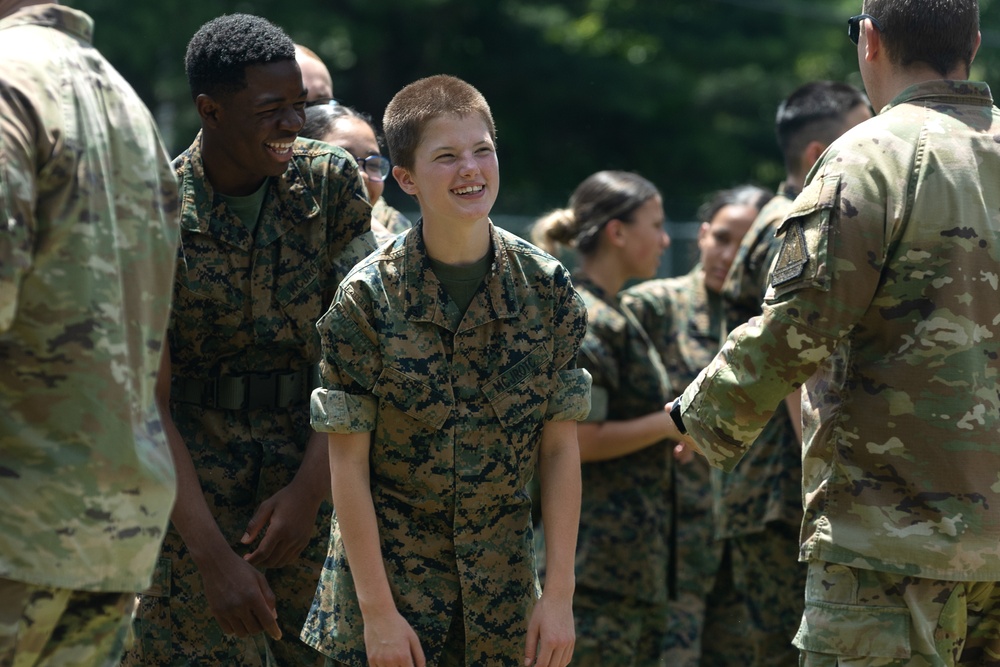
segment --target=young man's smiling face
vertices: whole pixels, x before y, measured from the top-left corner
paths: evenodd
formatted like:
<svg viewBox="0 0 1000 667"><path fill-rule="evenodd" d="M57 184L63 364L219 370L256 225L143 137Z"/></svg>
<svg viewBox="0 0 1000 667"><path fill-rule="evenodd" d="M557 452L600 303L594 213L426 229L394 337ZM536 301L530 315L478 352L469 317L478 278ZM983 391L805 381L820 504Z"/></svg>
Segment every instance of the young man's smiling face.
<svg viewBox="0 0 1000 667"><path fill-rule="evenodd" d="M412 168L394 167L393 172L402 189L418 199L425 224L471 224L487 218L496 200L499 186L499 169L495 146L485 122L476 114L463 116L444 116L432 119L423 128L420 141L415 151Z"/></svg>
<svg viewBox="0 0 1000 667"><path fill-rule="evenodd" d="M215 188L224 194L238 196L253 193L267 177L283 175L292 156L292 145L303 125L306 94L298 66L293 59L248 66L245 71L247 85L244 89L209 102L207 108L213 112L207 118L203 112L206 140L206 166L209 178Z"/></svg>

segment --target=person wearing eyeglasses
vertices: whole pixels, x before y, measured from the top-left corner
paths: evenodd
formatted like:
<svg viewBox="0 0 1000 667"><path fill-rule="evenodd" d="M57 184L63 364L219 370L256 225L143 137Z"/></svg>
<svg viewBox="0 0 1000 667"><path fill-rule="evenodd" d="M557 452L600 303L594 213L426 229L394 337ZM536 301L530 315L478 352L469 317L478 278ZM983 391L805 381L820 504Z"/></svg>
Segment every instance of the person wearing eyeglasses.
<svg viewBox="0 0 1000 667"><path fill-rule="evenodd" d="M844 134L822 155L780 229L782 245L774 265L762 316L733 331L719 355L669 408L678 430L716 466L732 470L783 398L803 383L803 470L805 511L799 556L807 562L805 609L795 641L805 667L844 665L1000 665L1000 316L1000 115L986 83L967 80L980 40L977 1L917 2L906 0L868 0L848 24L866 91L878 115Z"/></svg>
<svg viewBox="0 0 1000 667"><path fill-rule="evenodd" d="M382 196L386 179L391 167L389 159L381 155L379 140L372 121L368 115L337 103L307 105L305 124L300 132L300 136L319 140L345 149L358 164L372 204L372 230L379 245L413 226L411 221L387 203Z"/></svg>

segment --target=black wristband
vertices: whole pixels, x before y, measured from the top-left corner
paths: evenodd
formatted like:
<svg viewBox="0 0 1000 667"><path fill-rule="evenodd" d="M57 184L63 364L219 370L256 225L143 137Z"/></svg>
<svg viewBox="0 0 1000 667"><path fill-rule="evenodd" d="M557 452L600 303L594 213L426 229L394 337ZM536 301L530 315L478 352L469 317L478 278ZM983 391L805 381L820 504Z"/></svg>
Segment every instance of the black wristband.
<svg viewBox="0 0 1000 667"><path fill-rule="evenodd" d="M681 434L686 434L687 430L683 422L681 411L681 405L679 397L673 404L669 413L672 420Z"/></svg>

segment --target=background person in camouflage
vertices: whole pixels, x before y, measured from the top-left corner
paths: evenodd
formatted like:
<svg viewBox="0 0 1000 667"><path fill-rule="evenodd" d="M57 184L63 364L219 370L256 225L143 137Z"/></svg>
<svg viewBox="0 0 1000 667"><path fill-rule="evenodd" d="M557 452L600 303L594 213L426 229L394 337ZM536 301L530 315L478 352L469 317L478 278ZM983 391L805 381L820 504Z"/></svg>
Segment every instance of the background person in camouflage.
<svg viewBox="0 0 1000 667"><path fill-rule="evenodd" d="M572 602L578 637L573 664L580 667L660 666L662 658L662 638L666 620L670 558L669 540L672 511L672 443L664 441L663 429L672 426L663 407L669 397L668 380L657 352L629 310L620 305L618 293L628 280L654 277L662 252L669 246L661 195L653 184L635 173L601 170L578 184L566 208L553 211L537 221L531 235L537 245L555 253L560 244L575 249L581 262L572 279L587 307L588 328L577 362L593 376L592 405L588 418L578 426L583 485L580 526L576 555L576 591Z"/></svg>
<svg viewBox="0 0 1000 667"><path fill-rule="evenodd" d="M382 196L384 189L384 179L389 175L390 167L388 158L383 157L380 146L381 142L371 118L366 114L340 104L313 105L306 109L306 120L299 136L320 140L344 148L362 166L361 172L370 200L373 204L372 217L372 231L379 246L396 235L412 227L412 223L398 211L389 205Z"/></svg>
<svg viewBox="0 0 1000 667"><path fill-rule="evenodd" d="M189 43L186 66L192 94L202 120L202 131L174 164L181 183L181 248L178 258L169 352L157 392L166 412L165 425L178 470L179 496L153 587L143 595L136 627L138 641L127 662L137 665L308 665L321 657L297 639L319 577L331 515L325 441L308 426L308 399L321 349L315 326L348 270L374 247L369 230L370 209L354 162L340 149L295 137L303 123L305 92L290 39L279 28L258 17L234 13L205 23Z"/></svg>
<svg viewBox="0 0 1000 667"><path fill-rule="evenodd" d="M86 14L54 4L0 0L0 453L0 665L114 665L120 658L137 591L148 586L175 493L174 473L153 395L170 305L170 286L177 243L177 186L154 122L136 93L91 45L93 22Z"/></svg>
<svg viewBox="0 0 1000 667"><path fill-rule="evenodd" d="M667 665L681 667L751 665L752 651L746 636L748 627L741 586L734 581L731 544L716 540L713 516L713 496L708 463L687 453L675 467L677 595L671 602L664 634L664 655ZM677 396L718 351L724 325L724 303L719 293L742 238L771 193L757 186L747 185L716 192L697 212L702 223L698 235L699 262L686 276L646 281L626 291L622 302L634 312L663 360L670 379L669 396Z"/></svg>
<svg viewBox="0 0 1000 667"><path fill-rule="evenodd" d="M734 580L739 582L747 608L755 657L746 663L763 667L798 666L798 651L791 642L801 620L806 567L798 562L799 534L802 518L801 412L798 390L794 392L778 407L753 446L730 473L712 469L716 537L730 543ZM721 293L727 304L727 332L761 314L770 268L782 242L774 234L804 183L807 174L826 147L847 130L872 116L865 96L850 85L829 81L814 81L797 88L780 104L776 116L776 132L788 174L775 197L766 204L743 239Z"/></svg>
<svg viewBox="0 0 1000 667"><path fill-rule="evenodd" d="M587 314L563 266L537 248L493 226L488 216L498 193L499 175L492 115L484 97L468 83L445 75L417 80L396 94L386 109L384 124L398 184L419 202L423 221L359 265L343 282L333 306L318 324L323 339L323 387L312 394L313 427L328 432L336 523L331 537L330 553L302 639L332 657L328 664L364 667L489 665L493 667L566 666L573 650L572 563L579 513L580 475L575 419L584 418L589 404L589 374L574 365ZM528 483L538 465L543 511L547 519L548 578L540 599L534 565Z"/></svg>
<svg viewBox="0 0 1000 667"><path fill-rule="evenodd" d="M1000 322L997 317L1000 226L1000 142L1000 114L985 83L965 81L980 40L975 0L912 3L904 0L869 0L849 24L867 93L879 115L836 140L817 164L779 232L783 237L762 317L734 331L722 351L676 403L679 431L686 427L714 465L731 469L788 391L804 382L804 487L806 502L802 555L808 562L805 611L795 642L802 652L802 665L1000 665L1000 417Z"/></svg>

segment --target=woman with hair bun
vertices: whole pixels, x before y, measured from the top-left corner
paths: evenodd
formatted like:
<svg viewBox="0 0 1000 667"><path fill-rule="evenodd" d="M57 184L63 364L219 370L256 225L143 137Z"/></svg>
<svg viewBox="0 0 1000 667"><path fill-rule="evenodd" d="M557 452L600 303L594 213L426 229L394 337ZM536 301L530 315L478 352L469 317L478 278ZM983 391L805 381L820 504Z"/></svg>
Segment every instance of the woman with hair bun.
<svg viewBox="0 0 1000 667"><path fill-rule="evenodd" d="M672 442L666 439L678 434L665 408L669 387L664 367L650 340L632 313L619 302L619 293L628 280L653 278L663 251L669 246L661 195L653 184L635 173L603 170L588 177L575 189L568 206L543 216L533 228L532 241L554 254L560 245L574 249L580 258L573 280L588 309L588 329L577 362L593 376L592 409L588 419L578 425L583 481L581 519L576 556L576 589L574 604L577 640L572 664L576 667L659 666L667 615L671 497Z"/></svg>

